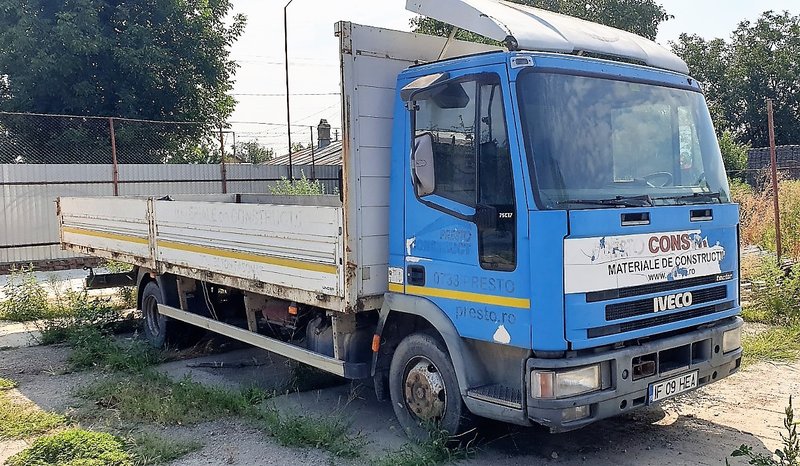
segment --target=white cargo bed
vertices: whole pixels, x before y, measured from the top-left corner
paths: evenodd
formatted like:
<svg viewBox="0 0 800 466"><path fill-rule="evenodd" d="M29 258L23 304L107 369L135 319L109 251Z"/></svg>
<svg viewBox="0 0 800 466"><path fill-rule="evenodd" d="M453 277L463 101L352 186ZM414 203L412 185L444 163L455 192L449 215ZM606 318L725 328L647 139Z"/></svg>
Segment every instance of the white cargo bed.
<svg viewBox="0 0 800 466"><path fill-rule="evenodd" d="M389 198L393 113L398 98L396 82L399 73L410 66L449 57L495 50L493 46L371 27L341 21L334 28L339 41L342 78L343 164L342 203L337 196L275 198L253 195L181 196L165 201L154 198L62 198L59 205L62 247L77 252L137 264L158 273L169 273L338 311L352 312L379 308L388 286Z"/></svg>
<svg viewBox="0 0 800 466"><path fill-rule="evenodd" d="M59 206L62 243L66 248L92 255L134 263L160 273L172 273L333 309L342 309L346 275L343 271L343 211L336 197L297 198L307 204L312 201L317 205L276 204L274 197L253 195L213 196L182 197L177 200L159 200L152 198L60 198Z"/></svg>

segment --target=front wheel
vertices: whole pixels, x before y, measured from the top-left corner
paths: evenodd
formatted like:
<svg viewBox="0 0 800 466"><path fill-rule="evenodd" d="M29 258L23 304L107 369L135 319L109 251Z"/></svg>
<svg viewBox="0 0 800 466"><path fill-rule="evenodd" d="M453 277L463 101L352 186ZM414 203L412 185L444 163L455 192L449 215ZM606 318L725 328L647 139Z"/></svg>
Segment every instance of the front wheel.
<svg viewBox="0 0 800 466"><path fill-rule="evenodd" d="M446 348L442 342L429 334L417 333L404 338L397 348L392 359L389 380L390 396L396 416L401 426L412 439L423 440L428 438L432 428L446 431L452 435L458 435L471 427L472 417L462 400L454 368Z"/></svg>

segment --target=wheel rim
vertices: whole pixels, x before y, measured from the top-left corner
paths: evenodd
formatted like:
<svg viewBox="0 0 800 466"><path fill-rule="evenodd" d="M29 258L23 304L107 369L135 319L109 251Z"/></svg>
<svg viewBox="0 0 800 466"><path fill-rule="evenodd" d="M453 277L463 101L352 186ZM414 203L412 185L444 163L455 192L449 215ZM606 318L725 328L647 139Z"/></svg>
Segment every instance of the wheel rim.
<svg viewBox="0 0 800 466"><path fill-rule="evenodd" d="M425 357L417 357L407 362L404 380L404 395L406 406L411 414L423 421L438 421L444 416L447 402L447 395L444 380L435 364Z"/></svg>
<svg viewBox="0 0 800 466"><path fill-rule="evenodd" d="M158 302L154 296L148 296L144 298L143 307L143 311L147 327L151 334L151 335L156 336L160 335L161 331L160 320L160 315L158 311Z"/></svg>

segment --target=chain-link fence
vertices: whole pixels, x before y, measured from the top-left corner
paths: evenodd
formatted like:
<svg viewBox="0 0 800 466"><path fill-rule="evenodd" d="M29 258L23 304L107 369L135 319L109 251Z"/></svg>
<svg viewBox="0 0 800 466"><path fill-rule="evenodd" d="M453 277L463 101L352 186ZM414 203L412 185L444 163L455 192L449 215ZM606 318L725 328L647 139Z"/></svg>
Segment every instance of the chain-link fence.
<svg viewBox="0 0 800 466"><path fill-rule="evenodd" d="M220 163L222 156L220 134L225 138L226 132L201 123L164 122L111 118L7 113L0 112L0 163L51 164L87 164L110 163L128 164L137 163L151 164L162 163Z"/></svg>

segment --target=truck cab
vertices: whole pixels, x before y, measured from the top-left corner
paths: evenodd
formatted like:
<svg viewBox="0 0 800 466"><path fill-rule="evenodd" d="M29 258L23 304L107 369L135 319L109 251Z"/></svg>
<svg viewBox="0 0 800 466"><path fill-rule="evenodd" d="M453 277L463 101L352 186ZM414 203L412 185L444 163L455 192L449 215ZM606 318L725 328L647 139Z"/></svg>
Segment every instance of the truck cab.
<svg viewBox="0 0 800 466"><path fill-rule="evenodd" d="M455 337L448 346L468 410L522 424L537 422L557 431L570 430L714 382L735 372L741 364L738 247L738 207L733 204L717 140L700 84L685 73L636 64L570 55L517 50L491 52L412 67L399 75L394 123L391 196L389 307L425 309L451 323ZM409 388L403 395L408 406L427 406L426 417L447 417L436 404L419 398L447 382L440 368L419 369L413 358L404 370L406 388L423 379L418 397Z"/></svg>

